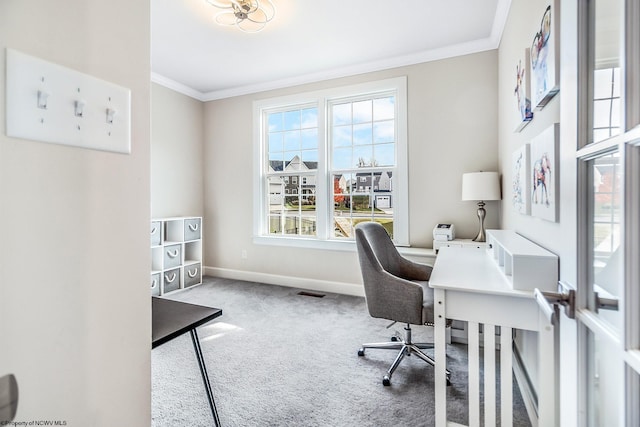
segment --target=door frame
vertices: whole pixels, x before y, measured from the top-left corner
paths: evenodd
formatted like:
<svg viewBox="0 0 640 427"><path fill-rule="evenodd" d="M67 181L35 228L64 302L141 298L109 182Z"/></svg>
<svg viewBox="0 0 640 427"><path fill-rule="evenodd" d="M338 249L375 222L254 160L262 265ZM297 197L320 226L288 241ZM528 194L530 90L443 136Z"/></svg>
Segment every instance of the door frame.
<svg viewBox="0 0 640 427"><path fill-rule="evenodd" d="M589 143L592 128L593 72L591 65L595 59L595 0L577 1L577 89L578 93L576 157L577 221L577 279L576 312L578 363L578 426L588 426L588 407L589 331L606 340L617 348L625 365L624 372L625 384L621 385L624 396L623 423L628 426L640 425L640 407L636 404L640 399L640 285L640 265L636 262L640 255L640 159L640 29L637 24L640 20L640 0L623 0L624 17L621 21L622 31L620 55L620 64L622 80L621 97L622 108L620 134L602 142ZM593 279L590 272L591 256L590 250L593 237L587 230L591 230L591 222L589 187L593 185L590 174L589 161L610 152L619 152L622 171L621 210L621 247L623 251L623 276L624 284L620 297L624 300L621 305L623 326L621 332L602 321L594 310L595 298L591 285Z"/></svg>

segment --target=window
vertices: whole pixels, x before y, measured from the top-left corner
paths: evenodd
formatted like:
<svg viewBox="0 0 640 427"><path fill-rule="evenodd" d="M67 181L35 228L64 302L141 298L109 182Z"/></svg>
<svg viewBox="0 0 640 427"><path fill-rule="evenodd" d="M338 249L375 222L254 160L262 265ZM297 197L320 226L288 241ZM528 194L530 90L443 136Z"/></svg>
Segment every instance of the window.
<svg viewBox="0 0 640 427"><path fill-rule="evenodd" d="M620 113L621 109L620 98L620 67L599 69L594 71L594 90L593 113L593 142L599 142L619 134L620 132Z"/></svg>
<svg viewBox="0 0 640 427"><path fill-rule="evenodd" d="M406 77L255 102L254 111L255 152L256 156L255 181L254 235L256 239L269 243L314 246L332 245L354 239L354 227L361 221L376 221L383 224L396 243L402 245L408 244L407 204L406 111Z"/></svg>

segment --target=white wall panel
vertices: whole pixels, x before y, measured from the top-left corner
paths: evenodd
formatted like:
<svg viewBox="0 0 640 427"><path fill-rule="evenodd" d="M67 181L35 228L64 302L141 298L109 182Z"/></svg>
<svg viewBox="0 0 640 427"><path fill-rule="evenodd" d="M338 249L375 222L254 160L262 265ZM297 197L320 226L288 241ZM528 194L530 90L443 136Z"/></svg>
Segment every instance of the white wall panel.
<svg viewBox="0 0 640 427"><path fill-rule="evenodd" d="M20 391L20 400L15 421L65 420L68 426L150 425L150 372L149 231L150 49L149 2L80 0L40 1L5 0L0 3L0 117L5 117L5 48L11 48L130 89L132 94L131 155L125 155L7 137L4 119L0 121L0 334L2 341L0 355L0 375L15 373Z"/></svg>

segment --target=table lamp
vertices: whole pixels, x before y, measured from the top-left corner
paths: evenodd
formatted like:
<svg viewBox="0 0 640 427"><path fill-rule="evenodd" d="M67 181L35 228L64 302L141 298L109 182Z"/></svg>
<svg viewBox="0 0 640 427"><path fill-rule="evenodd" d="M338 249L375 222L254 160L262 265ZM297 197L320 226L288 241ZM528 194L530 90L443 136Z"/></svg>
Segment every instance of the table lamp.
<svg viewBox="0 0 640 427"><path fill-rule="evenodd" d="M471 200L478 201L478 208L477 213L479 220L479 231L477 236L472 240L478 242L485 242L486 238L484 224L484 219L486 215L485 206L485 201L500 200L501 198L499 175L497 172L474 172L472 173L464 173L462 179L462 200L465 201Z"/></svg>

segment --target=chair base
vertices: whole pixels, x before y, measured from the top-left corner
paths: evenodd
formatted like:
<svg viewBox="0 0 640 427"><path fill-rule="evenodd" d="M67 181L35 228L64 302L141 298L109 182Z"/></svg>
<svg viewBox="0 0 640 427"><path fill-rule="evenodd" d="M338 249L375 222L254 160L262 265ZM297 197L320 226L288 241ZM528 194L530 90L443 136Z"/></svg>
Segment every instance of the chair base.
<svg viewBox="0 0 640 427"><path fill-rule="evenodd" d="M392 337L392 342L369 343L363 344L358 351L358 356L364 356L366 349L377 349L400 350L394 361L388 370L382 381L384 386L390 386L391 377L405 356L415 355L430 365L435 367L435 361L421 350L425 349L429 349L433 348L433 344L429 343L413 343L411 337L411 328L409 324L404 327L405 333L405 338L398 336ZM450 371L446 370L447 385L450 385Z"/></svg>

